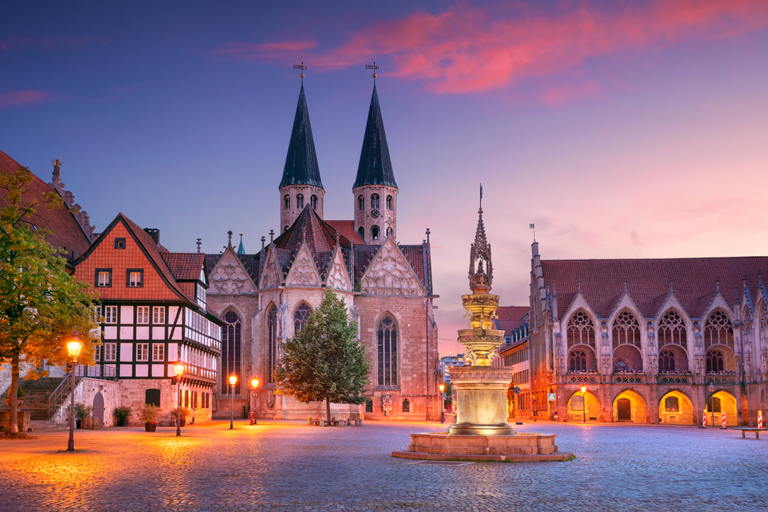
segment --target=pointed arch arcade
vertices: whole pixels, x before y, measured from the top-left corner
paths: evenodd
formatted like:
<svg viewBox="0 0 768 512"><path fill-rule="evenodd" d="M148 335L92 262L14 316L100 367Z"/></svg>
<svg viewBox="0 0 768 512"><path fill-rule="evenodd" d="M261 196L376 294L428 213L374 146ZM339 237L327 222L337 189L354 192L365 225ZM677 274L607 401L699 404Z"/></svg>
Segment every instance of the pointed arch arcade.
<svg viewBox="0 0 768 512"><path fill-rule="evenodd" d="M634 314L630 310L626 309L618 314L614 320L612 332L613 344L613 362L614 372L639 371L643 369L640 326Z"/></svg>
<svg viewBox="0 0 768 512"><path fill-rule="evenodd" d="M596 371L597 367L597 361L595 349L595 330L593 321L587 313L582 310L578 310L570 318L566 331L567 335L568 355L568 372L579 372Z"/></svg>

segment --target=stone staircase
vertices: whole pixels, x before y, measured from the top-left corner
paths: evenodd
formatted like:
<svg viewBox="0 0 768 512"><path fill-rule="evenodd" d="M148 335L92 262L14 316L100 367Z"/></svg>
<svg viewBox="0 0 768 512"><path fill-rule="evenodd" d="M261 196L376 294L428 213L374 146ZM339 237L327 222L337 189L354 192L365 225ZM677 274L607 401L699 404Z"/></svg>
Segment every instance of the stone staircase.
<svg viewBox="0 0 768 512"><path fill-rule="evenodd" d="M54 392L64 379L62 378L42 378L35 380L21 380L20 385L23 391L23 402L21 407L21 411L31 411L31 420L49 420L48 414L49 408L48 400L52 393ZM0 401L0 411L8 411L10 407L6 404L7 392ZM69 395L66 393L56 405L56 407L60 406Z"/></svg>

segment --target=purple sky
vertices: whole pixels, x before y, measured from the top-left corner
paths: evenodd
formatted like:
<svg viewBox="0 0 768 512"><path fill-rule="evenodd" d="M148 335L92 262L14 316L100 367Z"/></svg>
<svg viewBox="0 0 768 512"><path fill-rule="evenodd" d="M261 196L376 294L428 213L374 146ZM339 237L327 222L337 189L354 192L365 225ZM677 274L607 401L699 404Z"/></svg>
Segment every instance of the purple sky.
<svg viewBox="0 0 768 512"><path fill-rule="evenodd" d="M354 182L373 81L364 64L375 60L381 67L377 84L396 178L399 186L399 241L420 244L426 226L431 228L442 356L456 352L455 329L466 326L459 295L466 293L469 246L475 230L478 183L483 182L486 229L494 251L495 289L504 305L527 305L531 233L527 224L535 222L543 258L683 257L768 254L768 2L760 0L685 0L660 2L401 2L397 3L321 2L220 2L215 4L136 2L117 7L113 3L3 2L0 12L0 148L48 182L53 158L63 155L62 179L100 230L121 210L143 227L159 227L163 244L173 251L195 251L195 238L202 237L205 252L218 252L226 242L226 230L243 233L246 250L257 251L260 236L278 228L279 184L300 84L292 65L303 61L309 66L305 86L326 199L326 219L352 218Z"/></svg>

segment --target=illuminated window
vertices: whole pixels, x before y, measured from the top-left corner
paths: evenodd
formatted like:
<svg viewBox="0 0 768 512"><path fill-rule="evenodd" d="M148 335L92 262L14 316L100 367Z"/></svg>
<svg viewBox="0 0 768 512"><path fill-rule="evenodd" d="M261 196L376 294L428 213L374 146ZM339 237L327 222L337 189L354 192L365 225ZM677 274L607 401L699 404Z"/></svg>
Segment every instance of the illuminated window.
<svg viewBox="0 0 768 512"><path fill-rule="evenodd" d="M665 408L667 412L679 412L679 402L677 397L667 397L665 400Z"/></svg>

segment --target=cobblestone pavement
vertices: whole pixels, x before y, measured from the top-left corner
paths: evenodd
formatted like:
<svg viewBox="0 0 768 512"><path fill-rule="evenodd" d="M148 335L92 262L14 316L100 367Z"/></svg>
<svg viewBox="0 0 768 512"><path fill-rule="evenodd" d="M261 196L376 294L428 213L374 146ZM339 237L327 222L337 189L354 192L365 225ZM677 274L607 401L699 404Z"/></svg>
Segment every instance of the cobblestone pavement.
<svg viewBox="0 0 768 512"><path fill-rule="evenodd" d="M363 428L320 428L292 423L266 422L254 427L239 422L231 432L227 421L184 429L184 436L176 439L174 428L160 428L153 435L137 429L111 429L99 432L77 431L75 454L57 451L66 448L66 432L44 433L32 441L0 441L0 510L176 510L180 511L227 510L313 511L318 510L522 510L768 510L765 493L768 488L768 440L742 440L738 431L681 427L574 425L529 422L518 431L555 433L560 450L573 452L578 458L568 462L530 463L477 463L448 467L391 458L391 451L406 448L410 432L441 430L439 423L392 424L367 422Z"/></svg>

